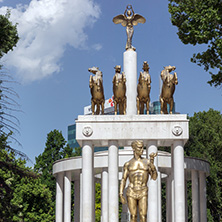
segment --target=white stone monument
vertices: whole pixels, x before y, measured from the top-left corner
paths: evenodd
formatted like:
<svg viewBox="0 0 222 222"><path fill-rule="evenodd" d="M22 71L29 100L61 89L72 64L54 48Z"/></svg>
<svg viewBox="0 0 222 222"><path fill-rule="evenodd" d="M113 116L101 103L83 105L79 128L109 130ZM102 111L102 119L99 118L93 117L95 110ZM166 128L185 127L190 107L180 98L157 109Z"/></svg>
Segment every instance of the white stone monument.
<svg viewBox="0 0 222 222"><path fill-rule="evenodd" d="M186 181L192 179L192 197L193 221L197 221L206 222L206 176L209 172L209 165L207 162L192 158L184 158L184 146L189 137L188 124L187 115L137 115L136 107L137 67L137 53L133 49L129 49L124 52L123 58L124 70L126 77L126 88L127 104L126 115L106 115L78 116L76 123L76 138L82 149L82 157L72 158L56 161L53 167L53 173L56 178L56 222L71 222L71 181L74 181L75 187L75 208L74 212L75 222L95 222L95 180L100 181L102 185L102 209L101 222L119 222L119 193L118 188L121 171L125 162L132 158L133 153L130 149L123 150L119 150L119 146L124 147L130 146L132 141L137 140L143 140L146 150L146 158L153 152L158 152L158 156L154 162L159 174L157 181L148 181L149 192L148 195L148 222L161 222L161 182L165 181L167 188L166 196L167 202L167 213L166 217L168 222L184 222L187 220L186 190ZM171 154L158 151L158 146L171 146ZM109 151L94 154L94 147L101 147L107 146Z"/></svg>

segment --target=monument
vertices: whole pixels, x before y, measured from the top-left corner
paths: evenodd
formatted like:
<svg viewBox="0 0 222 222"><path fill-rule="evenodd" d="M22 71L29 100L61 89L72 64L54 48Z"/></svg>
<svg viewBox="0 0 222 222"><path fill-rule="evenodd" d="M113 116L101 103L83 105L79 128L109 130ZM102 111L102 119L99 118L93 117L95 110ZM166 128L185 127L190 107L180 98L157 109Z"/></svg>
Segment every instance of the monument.
<svg viewBox="0 0 222 222"><path fill-rule="evenodd" d="M186 181L192 180L192 211L195 221L206 222L206 177L209 173L209 164L205 161L193 158L184 158L184 146L189 137L188 122L187 115L180 114L162 115L138 115L137 100L137 54L132 44L133 26L145 22L145 18L133 12L132 6L128 5L123 15L116 16L113 20L116 24L120 23L126 27L127 35L126 50L123 54L123 63L124 75L120 73L120 66L116 66L116 73L122 76L126 86L126 105L121 115L99 115L100 111L96 111L96 115L79 115L76 121L76 138L82 149L82 156L55 161L53 168L53 173L56 178L56 222L71 222L71 182L74 181L74 203L74 222L95 222L95 181L101 182L102 203L101 216L101 222L119 222L119 194L123 204L127 200L131 216L131 221L136 221L136 208L138 207L140 215L140 221L161 222L162 218L161 203L161 183L166 182L166 222L183 222L187 221ZM176 68L167 66L161 74L165 82L171 86L173 90L167 91L162 90L162 100L171 104L177 80L176 73L173 77L167 74ZM101 103L96 103L98 109L98 104L103 105L104 94L102 88L102 73L94 66L89 71L99 76L90 77L90 89L95 84L100 91ZM108 151L94 154L94 147L104 147L108 147ZM171 153L158 151L158 146L167 146L171 148ZM119 147L128 147L132 145L133 151L128 149L119 150ZM144 72L149 71L146 64L144 61ZM124 189L127 185L126 200L124 196ZM95 96L92 92L92 110ZM123 214L127 215L127 208L123 208ZM146 147L145 156L142 154L144 145ZM119 181L122 176L122 180L119 191ZM127 216L122 221L129 221ZM151 179L148 180L149 174Z"/></svg>

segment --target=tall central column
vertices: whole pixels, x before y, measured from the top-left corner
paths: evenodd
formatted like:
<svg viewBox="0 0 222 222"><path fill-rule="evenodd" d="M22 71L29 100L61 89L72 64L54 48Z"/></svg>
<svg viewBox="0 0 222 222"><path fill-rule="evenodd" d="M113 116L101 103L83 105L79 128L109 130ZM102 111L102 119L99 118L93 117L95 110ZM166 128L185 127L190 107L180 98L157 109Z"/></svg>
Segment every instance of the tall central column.
<svg viewBox="0 0 222 222"><path fill-rule="evenodd" d="M137 112L136 106L137 88L137 54L135 51L131 50L128 50L124 52L123 60L124 66L124 72L126 76L126 93L127 101L126 114L129 115L135 115Z"/></svg>

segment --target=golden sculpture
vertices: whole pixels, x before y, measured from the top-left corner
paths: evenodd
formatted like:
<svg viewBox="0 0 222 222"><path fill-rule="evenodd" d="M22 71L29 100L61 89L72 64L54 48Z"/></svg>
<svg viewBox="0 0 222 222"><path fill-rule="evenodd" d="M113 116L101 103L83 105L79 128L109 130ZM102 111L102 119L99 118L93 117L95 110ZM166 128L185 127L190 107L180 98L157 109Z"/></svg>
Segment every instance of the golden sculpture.
<svg viewBox="0 0 222 222"><path fill-rule="evenodd" d="M154 159L157 155L157 153L150 153L150 160L142 157L144 147L143 146L143 141L138 140L131 143L134 153L134 157L129 161L124 164L123 173L122 179L120 185L120 198L122 203L126 205L126 200L124 196L123 197L123 192L125 187L127 178L129 178L129 185L126 192L128 206L130 213L131 222L137 222L137 207L138 207L140 218L140 222L147 222L148 193L148 189L147 184L150 174L152 180L157 180L157 173L156 168L154 165Z"/></svg>
<svg viewBox="0 0 222 222"><path fill-rule="evenodd" d="M147 112L148 115L149 113L149 104L150 100L151 78L149 72L149 66L146 60L145 62L144 60L143 67L144 72L140 72L139 81L138 80L137 91L137 114L144 114L144 104L146 104Z"/></svg>
<svg viewBox="0 0 222 222"><path fill-rule="evenodd" d="M121 67L122 66L118 65L114 67L116 72L113 78L113 92L114 96L113 98L115 113L116 116L117 114L117 105L119 105L119 114L126 114L126 77L124 73L121 74Z"/></svg>
<svg viewBox="0 0 222 222"><path fill-rule="evenodd" d="M91 90L91 95L92 95L91 99L91 103L92 115L97 114L95 115L99 115L100 111L100 105L101 107L101 113L104 114L104 104L105 100L103 86L103 80L102 76L103 76L102 72L100 71L98 67L92 67L87 70L95 75L95 76L90 75L89 86ZM96 109L96 114L95 111L95 105L97 106Z"/></svg>
<svg viewBox="0 0 222 222"><path fill-rule="evenodd" d="M170 114L172 114L173 107L174 103L173 95L175 90L175 85L179 84L178 83L177 73L175 71L173 76L170 72L175 70L177 68L174 66L170 66L170 65L163 68L165 69L161 71L161 78L163 82L162 87L160 98L161 108L161 114L168 114L167 108L167 104L171 105L170 106Z"/></svg>
<svg viewBox="0 0 222 222"><path fill-rule="evenodd" d="M126 27L127 38L126 49L126 50L130 49L135 50L135 49L132 45L132 39L134 31L133 25L134 26L135 26L139 23L143 23L142 24L146 22L146 19L142 16L138 14L135 14L133 9L132 6L133 5L127 5L126 9L124 13L124 14L119 15L113 18L113 22L116 24L122 24L122 26Z"/></svg>

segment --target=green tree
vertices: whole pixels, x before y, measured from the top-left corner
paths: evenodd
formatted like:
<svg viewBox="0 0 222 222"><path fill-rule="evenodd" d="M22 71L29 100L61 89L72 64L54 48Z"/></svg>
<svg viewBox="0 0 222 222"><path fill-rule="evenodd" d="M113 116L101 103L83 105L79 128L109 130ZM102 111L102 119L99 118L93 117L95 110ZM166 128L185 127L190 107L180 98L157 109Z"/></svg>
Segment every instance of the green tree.
<svg viewBox="0 0 222 222"><path fill-rule="evenodd" d="M4 72L2 64L0 64L0 134L10 135L11 137L10 131L17 131L17 125L18 121L17 118L12 115L11 112L17 110L14 108L18 105L14 98L18 97L17 93L10 87L6 84L12 82L11 80L11 76L6 74ZM11 50L15 47L19 39L17 31L17 25L13 25L11 21L9 20L10 16L10 11L7 11L6 15L0 15L0 58Z"/></svg>
<svg viewBox="0 0 222 222"><path fill-rule="evenodd" d="M0 15L0 58L5 54L9 52L7 51L13 50L13 47L15 47L19 39L17 31L17 24L15 25L14 26L10 20L9 21L10 15L10 11L8 10L6 14L7 15Z"/></svg>
<svg viewBox="0 0 222 222"><path fill-rule="evenodd" d="M0 192L0 221L5 221L5 222L9 221L12 222L11 217L16 208L11 202L16 184L19 184L19 182L22 178L26 177L31 178L36 178L36 175L27 168L24 167L25 161L20 158L18 159L15 158L15 152L12 151L15 150L11 148L8 143L8 136L1 134L0 137Z"/></svg>
<svg viewBox="0 0 222 222"><path fill-rule="evenodd" d="M15 157L15 153L10 150L7 150L8 145L7 142L7 137L2 133L0 141L0 161L1 165L0 172L0 222L25 221L34 221L39 222L46 221L44 222L53 221L54 216L53 208L51 200L52 195L50 190L46 186L42 184L40 180L36 175L31 169L25 166L26 162L25 160L20 158L16 159Z"/></svg>
<svg viewBox="0 0 222 222"><path fill-rule="evenodd" d="M37 222L45 222L54 221L55 217L54 218L53 204L51 201L52 196L51 192L47 187L46 185L42 184L40 179L30 179L26 177L27 178L22 178L20 182L16 185L13 194L12 205L16 206L16 210L13 216L12 221L16 221L21 222L19 221L30 222L30 221Z"/></svg>
<svg viewBox="0 0 222 222"><path fill-rule="evenodd" d="M221 160L222 152L222 114L218 111L211 109L206 112L201 112L195 113L193 117L190 118L189 128L190 132L190 136L189 140L185 146L185 154L188 156L197 157L209 161L210 165L210 175L207 179L207 195L208 221L221 221L222 219L221 214L222 216L222 158Z"/></svg>
<svg viewBox="0 0 222 222"><path fill-rule="evenodd" d="M43 153L36 157L36 162L34 166L34 169L36 173L40 174L40 178L43 184L47 185L47 186L50 190L52 193L51 201L54 203L54 208L55 206L56 186L56 181L52 171L53 169L53 163L57 160L70 157L72 156L73 149L69 147L69 146L66 142L62 134L62 133L55 129L55 130L51 131L47 136L47 139Z"/></svg>
<svg viewBox="0 0 222 222"><path fill-rule="evenodd" d="M95 186L95 220L96 222L100 222L101 218L101 185L98 183L96 183Z"/></svg>
<svg viewBox="0 0 222 222"><path fill-rule="evenodd" d="M204 67L205 71L209 71L211 75L211 80L207 82L211 85L218 86L222 84L222 1L220 0L169 0L169 10L171 17L172 24L178 27L178 35L181 41L185 44L190 44L194 45L199 44L207 44L207 50L203 52L199 53L193 55L192 62L196 63L200 66Z"/></svg>

